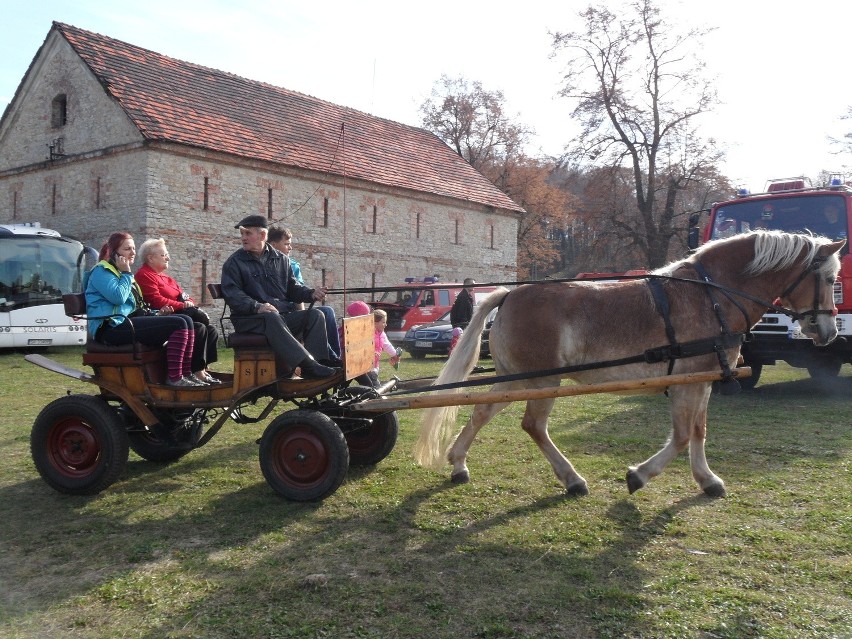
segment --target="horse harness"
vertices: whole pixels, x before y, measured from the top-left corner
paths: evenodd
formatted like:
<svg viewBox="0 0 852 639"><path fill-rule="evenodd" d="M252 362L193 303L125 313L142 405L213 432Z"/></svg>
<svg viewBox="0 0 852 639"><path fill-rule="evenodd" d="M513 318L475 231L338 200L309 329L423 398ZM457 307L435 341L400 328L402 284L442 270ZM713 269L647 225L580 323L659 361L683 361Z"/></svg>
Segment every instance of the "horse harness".
<svg viewBox="0 0 852 639"><path fill-rule="evenodd" d="M827 258L818 255L772 304L743 291L733 289L713 281L703 265L698 260L691 264L700 279L660 275L650 275L633 278L645 280L650 288L657 312L662 316L669 345L644 350L642 354L616 359L577 365L428 386L418 389L399 390L387 394L392 395L445 390L541 377L554 376L637 363L653 364L668 361L668 374L671 376L676 359L716 353L722 373L719 389L723 395L736 394L741 390L727 358L726 350L741 346L750 336L750 324L746 310L736 297L747 299L767 308L786 315L795 320L811 317L814 322L819 314L836 314L832 309L819 309L820 281L819 270ZM720 325L721 331L717 336L679 343L670 316L670 304L661 280L677 281L703 285ZM811 273L815 276L814 305L810 310L800 313L782 306L779 301L791 294ZM747 330L743 332L732 332L714 290L718 291L737 307L745 319Z"/></svg>

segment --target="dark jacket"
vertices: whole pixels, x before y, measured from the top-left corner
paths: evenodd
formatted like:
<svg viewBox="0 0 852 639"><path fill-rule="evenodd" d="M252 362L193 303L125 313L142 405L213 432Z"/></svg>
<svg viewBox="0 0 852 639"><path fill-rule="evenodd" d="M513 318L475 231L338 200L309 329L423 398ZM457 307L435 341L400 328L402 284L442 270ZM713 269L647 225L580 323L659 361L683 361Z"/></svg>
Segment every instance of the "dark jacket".
<svg viewBox="0 0 852 639"><path fill-rule="evenodd" d="M472 318L474 306L474 302L472 294L466 289L462 289L458 295L451 309L450 316L450 322L453 327L457 327L466 328Z"/></svg>
<svg viewBox="0 0 852 639"><path fill-rule="evenodd" d="M234 316L242 316L256 314L259 306L263 303L271 303L281 312L286 313L292 311L294 305L303 302L311 302L314 289L299 284L293 274L288 257L267 244L260 258L256 257L244 249L239 249L228 258L222 267L222 293Z"/></svg>

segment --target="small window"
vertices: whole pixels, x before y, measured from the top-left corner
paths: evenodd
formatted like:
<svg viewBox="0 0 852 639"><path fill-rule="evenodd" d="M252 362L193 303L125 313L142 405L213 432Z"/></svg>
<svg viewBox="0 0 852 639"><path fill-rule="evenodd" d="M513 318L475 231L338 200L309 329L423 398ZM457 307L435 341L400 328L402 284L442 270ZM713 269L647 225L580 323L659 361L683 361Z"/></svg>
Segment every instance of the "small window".
<svg viewBox="0 0 852 639"><path fill-rule="evenodd" d="M60 94L54 98L52 103L51 122L53 127L57 128L65 126L67 122L67 98L65 94Z"/></svg>

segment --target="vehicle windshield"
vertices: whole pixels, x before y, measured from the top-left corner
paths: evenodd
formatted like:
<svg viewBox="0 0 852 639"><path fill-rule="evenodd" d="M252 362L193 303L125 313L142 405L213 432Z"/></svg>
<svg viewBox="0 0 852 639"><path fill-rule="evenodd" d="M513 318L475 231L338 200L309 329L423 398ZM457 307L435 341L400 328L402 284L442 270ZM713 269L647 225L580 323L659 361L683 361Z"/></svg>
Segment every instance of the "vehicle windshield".
<svg viewBox="0 0 852 639"><path fill-rule="evenodd" d="M396 290L385 292L378 301L382 303L394 304L399 306L414 307L422 291L419 289L398 289Z"/></svg>
<svg viewBox="0 0 852 639"><path fill-rule="evenodd" d="M80 292L81 288L80 272L87 264L78 265L78 258L85 255L83 245L75 240L49 237L12 237L0 237L0 311L62 302L61 296L65 293Z"/></svg>
<svg viewBox="0 0 852 639"><path fill-rule="evenodd" d="M834 239L847 239L848 231L845 197L838 195L823 194L825 195L782 196L774 198L730 202L718 207L710 239L718 239L727 237L757 229L781 230L787 232L809 232ZM843 250L848 253L848 245Z"/></svg>

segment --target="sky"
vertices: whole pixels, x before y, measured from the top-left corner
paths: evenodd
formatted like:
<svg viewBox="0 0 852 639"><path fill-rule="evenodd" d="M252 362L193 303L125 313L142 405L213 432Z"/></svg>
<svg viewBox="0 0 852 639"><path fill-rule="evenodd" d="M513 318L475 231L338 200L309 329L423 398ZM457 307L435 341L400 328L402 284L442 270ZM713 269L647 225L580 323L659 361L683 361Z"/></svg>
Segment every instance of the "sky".
<svg viewBox="0 0 852 639"><path fill-rule="evenodd" d="M481 82L486 91L503 91L508 115L535 132L531 154L560 155L578 131L571 118L572 103L558 96L563 64L552 56L550 32L568 32L582 27L577 14L588 2L541 0L507 3L479 0L437 0L427 3L351 0L150 0L128 3L117 0L0 0L0 111L5 110L55 19L173 57L268 83L413 126L421 126L420 107L442 75ZM702 133L727 153L721 169L735 185L761 192L769 179L804 175L815 179L820 171L852 174L852 153L829 141L852 130L852 121L842 119L852 105L852 84L846 76L848 27L852 22L852 3L845 0L812 0L809 4L787 0L715 0L711 2L656 0L667 19L679 29L714 28L697 50L723 102L699 121Z"/></svg>

